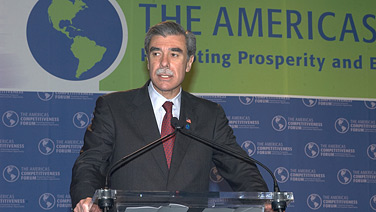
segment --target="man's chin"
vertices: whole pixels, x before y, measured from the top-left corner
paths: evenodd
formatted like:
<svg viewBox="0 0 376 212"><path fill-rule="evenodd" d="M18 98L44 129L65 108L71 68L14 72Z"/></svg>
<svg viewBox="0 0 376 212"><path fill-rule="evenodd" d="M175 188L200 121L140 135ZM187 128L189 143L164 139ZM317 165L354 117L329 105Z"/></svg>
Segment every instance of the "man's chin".
<svg viewBox="0 0 376 212"><path fill-rule="evenodd" d="M168 99L175 97L179 92L180 90L180 86L170 86L162 85L158 85L154 87L156 91ZM154 82L153 85L155 85Z"/></svg>

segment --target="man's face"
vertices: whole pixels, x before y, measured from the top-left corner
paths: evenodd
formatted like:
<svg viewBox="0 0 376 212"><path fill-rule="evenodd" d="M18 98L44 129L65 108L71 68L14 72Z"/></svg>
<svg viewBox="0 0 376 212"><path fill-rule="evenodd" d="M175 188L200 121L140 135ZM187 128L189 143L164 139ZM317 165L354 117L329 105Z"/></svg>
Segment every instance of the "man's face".
<svg viewBox="0 0 376 212"><path fill-rule="evenodd" d="M190 71L194 58L192 55L188 60L186 42L184 35L169 35L165 37L158 35L152 37L149 47L148 64L149 73L155 89L166 98L170 99L176 96L179 92L180 88L185 76L185 73Z"/></svg>

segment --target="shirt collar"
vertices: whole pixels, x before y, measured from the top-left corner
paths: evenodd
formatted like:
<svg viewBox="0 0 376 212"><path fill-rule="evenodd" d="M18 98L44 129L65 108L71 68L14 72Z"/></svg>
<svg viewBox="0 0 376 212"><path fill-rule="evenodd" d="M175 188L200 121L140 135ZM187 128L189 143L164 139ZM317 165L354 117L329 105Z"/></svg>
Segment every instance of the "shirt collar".
<svg viewBox="0 0 376 212"><path fill-rule="evenodd" d="M148 87L149 95L150 98L153 106L153 109L156 110L162 107L163 104L167 101L173 102L173 108L180 110L181 100L181 96L182 88L180 88L180 90L178 94L173 98L172 99L168 99L166 98L156 91L153 85L152 81L150 81L150 83Z"/></svg>

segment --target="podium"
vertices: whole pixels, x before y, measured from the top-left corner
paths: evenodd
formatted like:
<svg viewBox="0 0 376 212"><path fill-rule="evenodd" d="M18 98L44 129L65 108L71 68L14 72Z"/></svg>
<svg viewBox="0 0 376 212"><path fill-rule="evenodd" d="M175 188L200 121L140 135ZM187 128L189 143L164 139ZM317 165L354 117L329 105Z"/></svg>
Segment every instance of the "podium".
<svg viewBox="0 0 376 212"><path fill-rule="evenodd" d="M108 189L98 189L95 193L93 199L93 204L101 204L105 202L113 205L110 211L123 212L187 212L194 212L198 211L207 212L264 212L265 208L271 208L270 204L285 202L288 204L294 200L293 193L291 192L218 192L196 193L185 192L149 191L128 191Z"/></svg>

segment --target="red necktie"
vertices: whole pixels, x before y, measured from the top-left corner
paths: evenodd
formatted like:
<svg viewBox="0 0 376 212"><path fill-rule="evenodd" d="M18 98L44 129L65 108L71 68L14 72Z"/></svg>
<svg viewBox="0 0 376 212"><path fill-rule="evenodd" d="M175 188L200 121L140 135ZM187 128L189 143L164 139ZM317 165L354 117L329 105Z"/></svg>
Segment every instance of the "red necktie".
<svg viewBox="0 0 376 212"><path fill-rule="evenodd" d="M164 110L165 108L166 113L163 119L161 131L161 137L163 137L173 132L174 130L175 129L171 126L172 112L172 107L173 103L168 101L166 101L163 105ZM167 162L168 169L170 169L171 160L172 156L173 147L174 145L175 135L174 135L164 142L163 145L164 146L165 154Z"/></svg>

